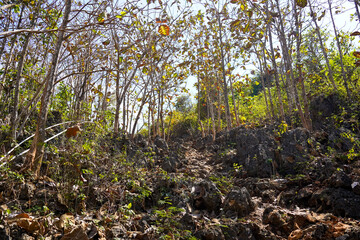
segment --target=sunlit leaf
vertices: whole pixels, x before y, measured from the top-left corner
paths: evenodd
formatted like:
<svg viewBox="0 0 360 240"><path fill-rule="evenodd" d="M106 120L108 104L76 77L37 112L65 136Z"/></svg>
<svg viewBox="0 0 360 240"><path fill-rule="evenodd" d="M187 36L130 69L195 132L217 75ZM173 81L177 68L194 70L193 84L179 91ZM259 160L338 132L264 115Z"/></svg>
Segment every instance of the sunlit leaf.
<svg viewBox="0 0 360 240"><path fill-rule="evenodd" d="M320 16L318 17L318 21L320 21L325 15L326 11L324 10Z"/></svg>
<svg viewBox="0 0 360 240"><path fill-rule="evenodd" d="M243 33L247 33L249 31L250 23L248 23L243 30Z"/></svg>
<svg viewBox="0 0 360 240"><path fill-rule="evenodd" d="M230 27L233 28L239 25L241 21L239 20L234 20L236 21L232 21L230 24Z"/></svg>
<svg viewBox="0 0 360 240"><path fill-rule="evenodd" d="M161 35L165 35L167 36L169 35L170 29L168 25L162 25L160 26L159 27L158 31Z"/></svg>
<svg viewBox="0 0 360 240"><path fill-rule="evenodd" d="M120 14L121 15L116 15L115 17L120 19L124 17L126 14L126 12L125 11L121 11Z"/></svg>

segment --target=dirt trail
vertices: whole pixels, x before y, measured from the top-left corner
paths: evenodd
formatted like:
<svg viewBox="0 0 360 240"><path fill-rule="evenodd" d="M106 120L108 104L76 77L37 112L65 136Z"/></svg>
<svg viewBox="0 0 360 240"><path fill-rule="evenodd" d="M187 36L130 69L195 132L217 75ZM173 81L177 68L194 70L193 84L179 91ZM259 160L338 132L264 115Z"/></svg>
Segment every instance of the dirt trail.
<svg viewBox="0 0 360 240"><path fill-rule="evenodd" d="M219 165L214 162L216 157L214 153L209 151L205 149L199 150L194 147L192 141L184 144L185 149L186 149L185 153L185 157L184 166L178 170L178 173L184 173L188 174L188 176L197 178L201 178L205 179L212 175L217 175L217 171L220 169Z"/></svg>

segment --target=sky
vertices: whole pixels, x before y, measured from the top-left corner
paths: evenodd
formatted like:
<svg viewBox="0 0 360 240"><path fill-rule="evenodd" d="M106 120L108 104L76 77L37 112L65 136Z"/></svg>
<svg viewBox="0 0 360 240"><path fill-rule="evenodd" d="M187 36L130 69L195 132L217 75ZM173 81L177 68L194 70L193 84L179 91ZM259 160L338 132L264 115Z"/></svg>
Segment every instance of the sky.
<svg viewBox="0 0 360 240"><path fill-rule="evenodd" d="M350 16L356 13L355 10L354 3L347 0L335 1L331 0L332 4L332 10L334 17L335 22L337 29L345 32L349 32L360 31L360 25L356 18ZM329 30L327 31L333 32L333 27L331 23L331 20L329 11L326 11L324 18L319 22L319 26L324 30ZM190 76L187 80L186 87L189 88L189 92L194 102L196 102L194 98L197 93L197 89L193 86L197 81L196 76ZM327 0L319 0L318 3L322 6L327 7L328 5ZM242 73L245 74L251 72L249 71L258 69L254 66L247 66L248 70ZM360 46L359 41L360 37L354 39L354 45ZM336 13L339 9L341 13Z"/></svg>

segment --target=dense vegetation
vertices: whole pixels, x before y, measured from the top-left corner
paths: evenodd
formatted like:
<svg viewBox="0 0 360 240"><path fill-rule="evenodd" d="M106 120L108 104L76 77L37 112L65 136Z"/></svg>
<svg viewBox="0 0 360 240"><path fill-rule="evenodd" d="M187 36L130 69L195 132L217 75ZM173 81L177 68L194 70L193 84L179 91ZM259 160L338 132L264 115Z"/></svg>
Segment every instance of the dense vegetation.
<svg viewBox="0 0 360 240"><path fill-rule="evenodd" d="M354 23L360 19L357 0L344 5L344 1L281 0L263 1L228 0L220 1L168 0L80 1L38 0L10 1L0 0L0 151L1 181L15 188L14 192L3 190L0 200L21 199L29 202L14 201L1 211L2 216L27 211L41 216L69 212L80 214L94 210L98 213L97 237L101 238L100 226L108 226L117 221L135 221L141 218L137 213L151 208L154 219L148 219L156 228L147 238L182 239L195 239L194 234L187 228L176 225L186 207L175 205L182 201L170 198L171 189L180 185L187 186L197 178L197 174L170 175L178 166L192 167L189 163L179 163L179 158L190 159L187 152L202 155L193 149L188 150L190 141L200 138L203 145L212 144L235 129L252 129L271 126L274 140L285 138L288 131L302 127L310 134L306 143L317 151L324 145L323 156L354 164L359 158L359 149L360 53L357 48L360 31L344 32L336 22L337 15L345 16ZM241 161L230 162L230 173L223 176L217 174L206 175L220 190L223 195L230 194L236 177L246 177ZM319 130L326 131L331 129L330 125L347 128L338 135L350 142L348 149L327 145L318 139ZM226 136L226 141L214 146L215 156L205 151L206 158L217 158L225 161L236 147L241 150L240 140ZM30 201L35 193L32 183L36 181L50 188L56 186L55 203L46 201ZM272 159L266 159L273 168L262 177L280 176L303 181L305 172L287 169L281 172ZM17 224L31 234L44 236L49 233L41 228L45 223L39 221L33 229L27 215L20 215ZM61 224L74 217L67 214ZM333 109L323 102L327 101L334 105ZM82 230L76 230L76 234L83 234ZM194 78L196 84L188 84ZM106 236L117 235L107 232ZM317 146L314 139L320 142Z"/></svg>

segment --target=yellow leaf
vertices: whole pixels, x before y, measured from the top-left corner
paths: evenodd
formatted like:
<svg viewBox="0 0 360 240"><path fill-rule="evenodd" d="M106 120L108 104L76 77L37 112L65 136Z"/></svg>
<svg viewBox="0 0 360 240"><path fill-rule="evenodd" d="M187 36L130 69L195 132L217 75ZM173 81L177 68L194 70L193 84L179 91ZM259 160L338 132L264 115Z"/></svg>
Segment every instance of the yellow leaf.
<svg viewBox="0 0 360 240"><path fill-rule="evenodd" d="M164 25L160 25L158 31L161 35L163 35L168 36L170 31L170 29L168 25L162 24Z"/></svg>

